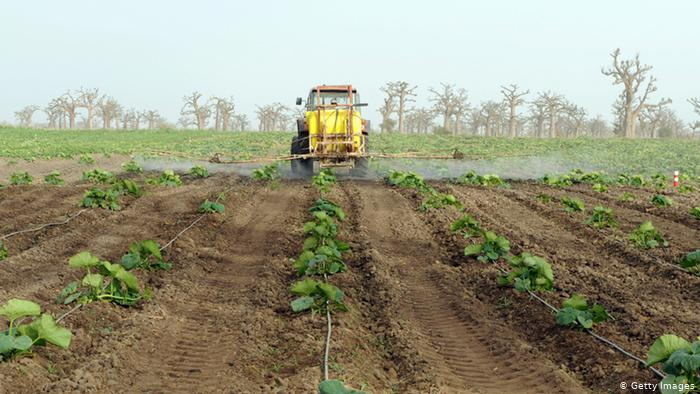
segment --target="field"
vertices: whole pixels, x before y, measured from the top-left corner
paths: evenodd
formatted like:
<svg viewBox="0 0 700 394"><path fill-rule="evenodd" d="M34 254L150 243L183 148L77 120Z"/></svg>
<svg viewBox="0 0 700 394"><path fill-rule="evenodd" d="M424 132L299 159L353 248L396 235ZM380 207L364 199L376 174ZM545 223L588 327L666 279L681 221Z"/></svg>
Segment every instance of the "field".
<svg viewBox="0 0 700 394"><path fill-rule="evenodd" d="M700 277L680 267L678 262L700 246L700 219L688 213L700 204L699 179L683 177L684 193L673 192L667 179L636 186L602 178L564 182L566 178L494 182L475 177L414 184L388 179L357 180L341 177L321 191L308 180L260 179L221 172L202 178L182 173L182 186L155 185L160 172L126 173L120 166L132 154L146 154L150 147L199 158L233 147L243 156L285 153L286 144L272 142L283 134L265 135L258 148L236 147L263 134L242 134L231 140L219 133L194 134L189 145L181 132L132 133L121 139L82 138L77 131L24 144L10 138L0 148L6 162L0 182L9 183L11 173L26 170L35 176L34 184L0 187L0 236L50 223L60 223L5 239L8 257L0 261L0 305L10 298L30 299L55 316L71 311L62 322L74 335L68 350L49 345L0 363L0 393L77 392L314 393L322 376L326 315L293 313L291 286L299 279L291 265L306 245L304 224L310 220L309 209L321 195L341 207L348 218L339 223L338 239L347 242L351 252L342 254L348 269L329 280L344 291L348 312L334 312L329 367L331 377L370 393L543 393L618 392L620 382L659 382L659 378L650 370L581 329L558 325L554 313L535 296L559 309L575 292L604 307L613 319L595 324L594 332L644 360L657 337L670 333L692 340L698 336ZM514 142L443 137L441 149L423 148L426 153L461 151L470 155L521 155L528 151L538 156L597 153L586 168L608 168L622 162L627 170L650 175L677 165L670 152L680 158L680 169L698 174L697 142L645 141L633 146L619 141L567 140ZM72 256L86 250L101 258L117 263L133 242L149 239L168 246L162 251L172 270L130 270L153 295L129 307L96 301L79 308L55 302L62 288L83 275L67 263ZM453 223L467 213L482 227L508 240L512 256L527 252L547 259L555 276L551 291L523 291L497 283L503 269L510 269L504 258L489 259L465 255L465 248L482 243L481 235L465 237L450 230ZM100 167L140 185L141 196L120 195L118 211L77 207L88 188L107 186L81 179L81 172ZM644 221L651 221L669 246L644 249L635 246L628 236ZM612 208L618 225L598 229L587 223L596 205ZM373 149L396 153L411 149L392 136L377 138ZM43 176L58 165L67 184L61 186L44 185ZM223 204L223 213L202 214L197 210L205 199ZM651 202L658 194L672 199L672 206L662 207ZM578 199L584 206L580 212L563 202ZM78 163L79 154L94 156L96 163ZM71 147L58 152L55 137ZM14 130L18 134L47 132ZM434 202L431 197L455 197Z"/></svg>

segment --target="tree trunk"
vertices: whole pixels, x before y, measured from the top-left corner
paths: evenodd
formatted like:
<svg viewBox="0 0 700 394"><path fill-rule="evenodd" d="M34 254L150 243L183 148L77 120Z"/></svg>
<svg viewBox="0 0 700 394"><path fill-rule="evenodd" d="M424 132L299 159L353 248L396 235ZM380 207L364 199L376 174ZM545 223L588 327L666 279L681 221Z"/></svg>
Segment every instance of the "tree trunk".
<svg viewBox="0 0 700 394"><path fill-rule="evenodd" d="M510 108L510 113L509 132L509 136L511 137L515 137L517 136L516 127L516 116L515 118L516 107L515 102L512 102Z"/></svg>

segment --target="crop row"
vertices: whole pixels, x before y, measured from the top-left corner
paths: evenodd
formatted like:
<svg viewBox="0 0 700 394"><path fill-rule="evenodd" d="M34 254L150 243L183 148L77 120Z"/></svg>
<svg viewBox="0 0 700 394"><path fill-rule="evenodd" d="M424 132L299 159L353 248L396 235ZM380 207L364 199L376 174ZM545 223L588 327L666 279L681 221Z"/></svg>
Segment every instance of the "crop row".
<svg viewBox="0 0 700 394"><path fill-rule="evenodd" d="M473 241L464 248L464 256L480 261L493 263L502 273L498 280L498 286L512 286L517 292L526 292L545 304L555 312L555 320L558 325L585 331L650 368L663 378L660 388L663 393L690 391L700 386L700 337L693 343L677 336L669 334L659 337L649 349L647 359L643 360L631 354L612 342L594 333L591 327L612 318L601 304L589 304L585 296L574 292L570 297L563 302L561 308L554 307L535 294L554 291L554 272L547 259L524 251L518 255L510 255L510 243L508 239L481 227L480 223L471 216L465 213L461 203L453 195L439 193L416 174L393 171L387 179L388 183L400 187L416 189L426 197L419 210L423 210L427 202L435 200L437 195L441 201L450 201L450 203L432 207L439 208L449 205L456 207L463 215L451 224L451 231ZM643 222L630 236L630 240L636 245L643 248L655 247L666 243L650 222ZM610 209L597 206L587 224L597 228L605 223L610 224L614 219ZM481 177L469 173L461 181L484 186L504 186L503 182L496 176ZM700 267L700 249L689 254L682 263L690 272L697 272ZM569 208L579 209L577 203L567 203L562 198L562 203ZM660 362L665 375L652 367Z"/></svg>

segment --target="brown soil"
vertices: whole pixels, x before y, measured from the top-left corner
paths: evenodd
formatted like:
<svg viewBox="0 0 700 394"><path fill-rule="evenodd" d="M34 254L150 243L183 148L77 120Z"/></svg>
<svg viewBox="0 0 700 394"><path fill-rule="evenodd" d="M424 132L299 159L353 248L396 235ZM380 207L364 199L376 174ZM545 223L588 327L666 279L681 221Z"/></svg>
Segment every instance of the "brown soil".
<svg viewBox="0 0 700 394"><path fill-rule="evenodd" d="M64 322L75 334L69 351L41 347L33 356L0 363L0 393L68 392L313 393L321 379L325 318L291 313L289 285L296 279L290 264L302 249L302 226L318 193L305 182L285 181L274 187L235 176L218 175L202 180L187 179L181 188L147 186L144 197L123 199L121 211L87 210L66 224L8 238L10 257L0 263L0 303L12 297L31 299L56 316L70 309L53 301L61 288L79 275L66 265L69 257L85 249L116 262L132 242L150 238L164 244L200 216L195 212L200 203L226 189L225 214L207 216L185 233L165 253L175 267L169 272L138 272L139 279L153 290L153 300L131 309L95 302L72 313ZM345 292L350 312L335 315L330 374L366 391L380 393L497 393L616 392L620 381L656 381L653 374L583 332L557 327L550 311L525 295L497 286L495 266L466 259L460 252L467 242L449 233L449 224L461 214L453 208L419 213L420 195L373 182L342 181L328 196L344 208L349 217L341 226L340 238L349 241L353 252L346 260L351 270L332 278ZM513 252L528 250L551 260L558 290L543 296L557 307L566 296L576 291L605 306L615 318L595 330L643 358L654 339L667 331L692 339L700 323L696 302L700 294L700 279L674 268L675 257L698 247L700 229L670 215L649 212L576 189L562 190L521 182L508 191L436 184L438 188L455 194L484 226L510 238ZM80 211L77 204L87 185L73 182L64 187L28 186L0 189L0 235L59 220ZM557 196L573 194L588 204L613 205L620 221L620 230L593 230L584 224L587 215L565 213L557 201L543 205L535 196L544 192ZM672 243L667 250L640 251L629 245L624 236L641 221L651 219Z"/></svg>

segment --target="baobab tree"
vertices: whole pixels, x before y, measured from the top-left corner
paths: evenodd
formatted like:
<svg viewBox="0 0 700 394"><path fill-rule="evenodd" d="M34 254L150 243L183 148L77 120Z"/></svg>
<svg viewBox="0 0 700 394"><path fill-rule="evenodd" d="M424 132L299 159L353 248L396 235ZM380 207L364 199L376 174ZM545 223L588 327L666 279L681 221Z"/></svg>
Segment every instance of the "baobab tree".
<svg viewBox="0 0 700 394"><path fill-rule="evenodd" d="M383 105L378 108L378 112L381 114L382 120L380 126L380 130L383 132L392 132L395 124L395 120L391 119L391 115L395 112L396 106L394 92L385 87L379 89L386 94L386 96L383 101Z"/></svg>
<svg viewBox="0 0 700 394"><path fill-rule="evenodd" d="M390 97L395 97L398 101L398 106L396 109L398 117L398 129L399 133L404 134L405 132L404 120L408 103L414 101L416 86L411 87L409 83L404 81L397 81L393 82L388 82L382 90Z"/></svg>
<svg viewBox="0 0 700 394"><path fill-rule="evenodd" d="M430 100L434 102L433 107L434 111L443 117L443 129L449 131L453 116L460 112L460 116L463 116L468 109L466 89L457 89L453 84L441 83L441 89L439 90L430 87L429 91L434 95ZM451 130L456 134L454 129Z"/></svg>
<svg viewBox="0 0 700 394"><path fill-rule="evenodd" d="M118 117L121 110L121 107L117 101L117 100L112 97L106 96L102 96L96 105L96 113L102 120L103 125L102 128L106 129L111 127L112 120L114 120L117 127L118 127Z"/></svg>
<svg viewBox="0 0 700 394"><path fill-rule="evenodd" d="M538 97L535 101L537 105L543 107L548 120L549 132L549 138L556 138L558 134L557 131L557 126L560 111L564 108L566 101L563 96L547 91L548 92L539 93Z"/></svg>
<svg viewBox="0 0 700 394"><path fill-rule="evenodd" d="M693 108L696 113L696 114L700 115L700 98L691 98L687 100L693 107ZM690 126L694 133L697 133L700 129L700 121L696 121L696 122L690 124Z"/></svg>
<svg viewBox="0 0 700 394"><path fill-rule="evenodd" d="M48 128L52 129L55 128L61 129L66 127L66 119L67 113L64 106L63 99L59 97L51 100L47 106L43 110L47 117L48 121Z"/></svg>
<svg viewBox="0 0 700 394"><path fill-rule="evenodd" d="M15 112L15 116L18 121L22 127L26 127L28 128L32 126L32 119L34 114L40 107L33 105L23 107L25 108Z"/></svg>
<svg viewBox="0 0 700 394"><path fill-rule="evenodd" d="M93 121L95 114L95 110L97 106L99 98L99 89L86 89L81 87L78 93L78 99L79 107L85 108L87 112L85 120L87 129L93 129Z"/></svg>
<svg viewBox="0 0 700 394"><path fill-rule="evenodd" d="M544 127L547 116L546 107L544 101L540 99L536 99L530 103L528 119L534 128L534 133L536 137L541 138L544 136Z"/></svg>
<svg viewBox="0 0 700 394"><path fill-rule="evenodd" d="M183 97L184 105L181 111L181 115L186 118L189 117L194 117L195 123L199 130L205 129L208 120L211 114L211 107L205 103L200 103L200 99L202 98L202 94L196 91L191 94Z"/></svg>
<svg viewBox="0 0 700 394"><path fill-rule="evenodd" d="M291 118L289 115L289 108L281 103L274 103L263 106L256 106L256 112L259 122L259 131L279 131L288 130Z"/></svg>
<svg viewBox="0 0 700 394"><path fill-rule="evenodd" d="M160 115L159 111L155 110L147 110L142 112L143 119L147 122L147 129L152 130L159 128L163 120L162 116Z"/></svg>
<svg viewBox="0 0 700 394"><path fill-rule="evenodd" d="M577 105L566 101L562 108L562 109L569 119L574 136L577 137L581 136L582 130L585 124L587 112L584 108Z"/></svg>
<svg viewBox="0 0 700 394"><path fill-rule="evenodd" d="M214 103L213 107L215 111L215 130L229 130L231 118L235 107L233 102L233 98L213 97Z"/></svg>
<svg viewBox="0 0 700 394"><path fill-rule="evenodd" d="M428 133L433 126L433 123L435 118L435 114L432 110L424 108L416 108L409 110L406 116L406 128L409 132L420 133Z"/></svg>
<svg viewBox="0 0 700 394"><path fill-rule="evenodd" d="M480 113L484 128L484 136L495 136L500 135L503 121L502 117L504 108L503 103L490 100L482 103Z"/></svg>
<svg viewBox="0 0 700 394"><path fill-rule="evenodd" d="M637 54L634 59L628 60L620 60L620 49L618 48L610 54L613 60L612 67L601 70L604 75L609 76L613 78L613 85L623 84L623 90L621 95L623 116L621 125L624 137L628 138L632 138L636 137L636 126L639 115L644 108L649 106L658 105L670 102L668 99L663 99L657 104L648 104L649 95L657 90L655 77L649 74L652 68L650 65L642 65Z"/></svg>
<svg viewBox="0 0 700 394"><path fill-rule="evenodd" d="M75 122L77 109L82 106L78 96L74 95L69 89L61 98L61 103L68 116L70 129L75 129Z"/></svg>
<svg viewBox="0 0 700 394"><path fill-rule="evenodd" d="M524 103L525 101L523 97L527 95L531 91L518 92L519 87L515 84L511 84L508 86L501 86L501 92L504 97L504 101L509 109L509 136L514 137L518 136L517 127L517 107Z"/></svg>
<svg viewBox="0 0 700 394"><path fill-rule="evenodd" d="M234 114L232 118L232 129L238 131L244 131L248 130L250 123L247 117L247 115L243 114Z"/></svg>

